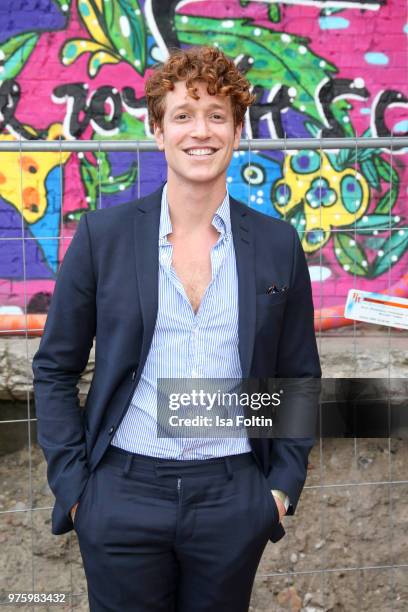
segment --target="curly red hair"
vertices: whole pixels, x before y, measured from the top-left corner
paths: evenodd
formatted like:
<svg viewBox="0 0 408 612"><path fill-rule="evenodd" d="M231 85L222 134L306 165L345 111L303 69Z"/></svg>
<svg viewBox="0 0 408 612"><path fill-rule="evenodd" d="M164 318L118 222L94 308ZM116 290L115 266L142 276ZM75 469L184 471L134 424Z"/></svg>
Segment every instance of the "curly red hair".
<svg viewBox="0 0 408 612"><path fill-rule="evenodd" d="M200 47L194 47L187 50L174 50L163 65L156 67L146 82L145 89L149 118L150 128L153 132L154 125L161 127L165 110L165 97L168 91L172 91L176 82L185 80L188 93L195 100L199 99L194 82L198 80L206 82L208 94L213 95L230 96L231 100L234 122L234 127L243 124L246 109L252 104L255 98L250 92L250 83L229 58L217 47L204 46Z"/></svg>

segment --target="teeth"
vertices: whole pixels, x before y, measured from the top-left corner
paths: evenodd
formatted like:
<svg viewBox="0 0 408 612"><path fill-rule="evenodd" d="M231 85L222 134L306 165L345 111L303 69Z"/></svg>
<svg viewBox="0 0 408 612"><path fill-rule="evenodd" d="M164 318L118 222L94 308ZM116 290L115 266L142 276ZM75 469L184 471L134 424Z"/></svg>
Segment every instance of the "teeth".
<svg viewBox="0 0 408 612"><path fill-rule="evenodd" d="M211 154L215 151L212 149L192 149L187 151L187 153L190 155L206 155Z"/></svg>

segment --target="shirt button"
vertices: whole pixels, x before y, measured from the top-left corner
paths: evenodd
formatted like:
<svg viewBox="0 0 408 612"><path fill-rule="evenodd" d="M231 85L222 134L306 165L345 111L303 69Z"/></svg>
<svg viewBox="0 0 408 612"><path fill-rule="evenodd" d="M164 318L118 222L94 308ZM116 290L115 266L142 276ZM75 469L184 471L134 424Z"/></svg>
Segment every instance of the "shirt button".
<svg viewBox="0 0 408 612"><path fill-rule="evenodd" d="M114 429L114 426L110 426L112 427L110 428L108 434L111 435L114 431L115 427Z"/></svg>
<svg viewBox="0 0 408 612"><path fill-rule="evenodd" d="M199 373L195 370L192 370L191 375L192 378L197 378L199 377Z"/></svg>

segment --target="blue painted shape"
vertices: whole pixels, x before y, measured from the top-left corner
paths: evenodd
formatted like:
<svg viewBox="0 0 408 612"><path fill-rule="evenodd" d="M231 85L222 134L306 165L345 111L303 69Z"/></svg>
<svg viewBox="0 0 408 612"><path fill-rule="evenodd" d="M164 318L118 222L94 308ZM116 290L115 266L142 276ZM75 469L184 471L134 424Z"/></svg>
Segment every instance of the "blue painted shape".
<svg viewBox="0 0 408 612"><path fill-rule="evenodd" d="M44 216L35 223L27 226L36 240L44 255L44 262L51 268L53 272L57 272L58 264L58 251L60 231L61 213L61 169L58 165L48 173L45 184L47 195L47 207Z"/></svg>
<svg viewBox="0 0 408 612"><path fill-rule="evenodd" d="M404 25L403 30L407 35L408 33L408 23Z"/></svg>
<svg viewBox="0 0 408 612"><path fill-rule="evenodd" d="M349 20L342 17L321 17L319 20L319 25L322 30L341 29L347 29L350 24Z"/></svg>
<svg viewBox="0 0 408 612"><path fill-rule="evenodd" d="M367 52L364 57L366 62L370 64L377 65L386 65L389 63L389 59L387 55L383 53L379 52Z"/></svg>
<svg viewBox="0 0 408 612"><path fill-rule="evenodd" d="M227 184L230 195L240 201L252 208L269 216L280 218L282 217L275 208L272 201L271 196L273 186L282 176L281 165L276 161L267 156L252 152L247 152L242 151L235 152L228 169L227 176Z"/></svg>
<svg viewBox="0 0 408 612"><path fill-rule="evenodd" d="M341 194L343 203L345 207L348 212L353 214L357 212L362 204L363 198L363 191L361 186L359 182L355 177L350 175L346 175L341 182Z"/></svg>
<svg viewBox="0 0 408 612"><path fill-rule="evenodd" d="M53 0L43 0L39 3L38 0L24 0L24 2L13 0L1 0L0 5L0 43L19 34L27 32L34 32L53 31L62 29L66 24L67 18L67 14L63 14L56 4Z"/></svg>
<svg viewBox="0 0 408 612"><path fill-rule="evenodd" d="M14 238L14 240L4 240L0 239L0 279L24 280L35 279L43 279L54 278L55 275L46 264L41 250L35 240L27 239L32 237L26 224L22 224L21 214L12 206L0 197L0 236L7 238ZM23 257L23 236L24 240L25 260Z"/></svg>
<svg viewBox="0 0 408 612"><path fill-rule="evenodd" d="M394 127L393 132L396 133L404 133L408 132L408 120L400 120Z"/></svg>
<svg viewBox="0 0 408 612"><path fill-rule="evenodd" d="M301 151L292 157L290 163L292 168L296 173L301 174L306 174L313 173L318 171L320 167L321 161L320 155L314 151L301 150Z"/></svg>

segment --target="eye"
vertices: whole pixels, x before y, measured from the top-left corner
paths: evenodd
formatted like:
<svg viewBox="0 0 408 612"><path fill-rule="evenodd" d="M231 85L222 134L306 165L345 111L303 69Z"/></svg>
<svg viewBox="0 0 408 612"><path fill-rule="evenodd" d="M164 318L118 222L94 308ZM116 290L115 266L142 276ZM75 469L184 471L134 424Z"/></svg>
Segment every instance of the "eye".
<svg viewBox="0 0 408 612"><path fill-rule="evenodd" d="M224 118L223 115L217 114L219 113L215 113L212 115L214 119L218 120L222 120Z"/></svg>
<svg viewBox="0 0 408 612"><path fill-rule="evenodd" d="M182 119L184 119L188 116L187 115L186 113L182 113L178 115L177 114L176 119L184 120Z"/></svg>

